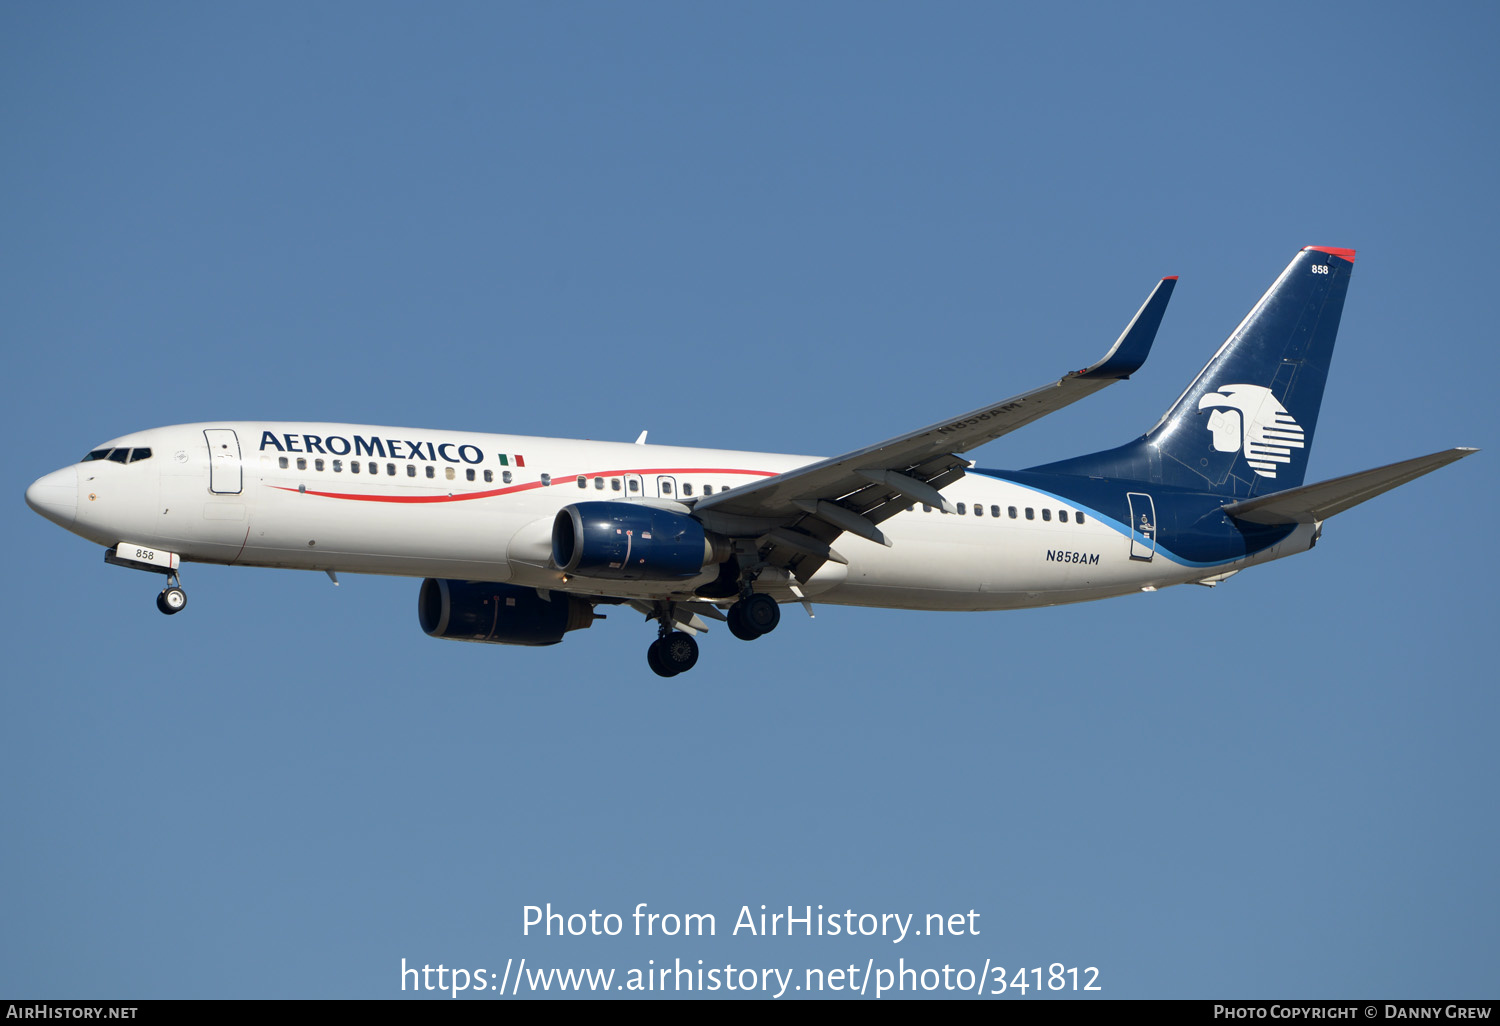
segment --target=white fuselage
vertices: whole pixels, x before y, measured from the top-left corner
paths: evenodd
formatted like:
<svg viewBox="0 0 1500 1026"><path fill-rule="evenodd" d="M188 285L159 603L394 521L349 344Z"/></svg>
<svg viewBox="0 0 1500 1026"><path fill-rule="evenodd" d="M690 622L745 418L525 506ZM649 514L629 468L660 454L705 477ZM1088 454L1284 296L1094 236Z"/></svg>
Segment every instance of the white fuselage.
<svg viewBox="0 0 1500 1026"><path fill-rule="evenodd" d="M814 457L667 446L320 423L219 422L157 428L104 442L104 449L150 450L151 456L126 463L100 457L50 474L27 494L51 496L38 509L71 531L107 547L125 542L169 549L186 561L325 571L479 580L629 599L687 599L716 576L716 566L686 581L604 581L563 575L551 562L551 528L558 509L582 501L685 503L814 462ZM1144 559L1127 526L1086 507L1004 480L969 474L942 492L965 511L953 516L917 504L880 525L891 547L845 533L834 544L848 563L827 562L801 589L806 598L827 603L917 609L972 610L1017 608L1088 600L1212 577L1309 548L1315 528L1308 524L1274 547L1248 558L1208 568L1185 564L1161 550ZM787 577L770 574L755 584L782 602L795 597Z"/></svg>

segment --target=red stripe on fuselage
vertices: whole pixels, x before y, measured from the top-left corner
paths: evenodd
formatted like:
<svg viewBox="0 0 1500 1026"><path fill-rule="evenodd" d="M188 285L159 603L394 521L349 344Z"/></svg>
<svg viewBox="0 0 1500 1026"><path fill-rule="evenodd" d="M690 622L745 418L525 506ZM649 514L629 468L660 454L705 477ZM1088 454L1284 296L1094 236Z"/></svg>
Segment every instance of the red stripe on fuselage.
<svg viewBox="0 0 1500 1026"><path fill-rule="evenodd" d="M461 494L435 495L383 495L363 493L339 493L272 485L275 489L309 495L346 500L403 503L431 503L465 501L498 496L544 487L540 480L501 488ZM608 477L634 475L640 476L655 475L672 476L690 474L734 474L767 477L776 476L776 472L725 468L648 468L641 469L605 471L582 475L586 477ZM557 486L560 481L569 481L581 475L558 475L551 486Z"/></svg>

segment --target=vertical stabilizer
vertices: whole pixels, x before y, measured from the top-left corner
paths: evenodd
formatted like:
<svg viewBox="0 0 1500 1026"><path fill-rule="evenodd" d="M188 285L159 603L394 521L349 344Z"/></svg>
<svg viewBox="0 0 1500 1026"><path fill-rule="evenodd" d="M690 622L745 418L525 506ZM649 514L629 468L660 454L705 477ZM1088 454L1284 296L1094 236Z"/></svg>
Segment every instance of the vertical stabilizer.
<svg viewBox="0 0 1500 1026"><path fill-rule="evenodd" d="M1158 424L1145 435L1126 446L1034 469L1052 472L1137 480L1245 498L1302 485L1355 254L1354 250L1312 246L1301 250Z"/></svg>

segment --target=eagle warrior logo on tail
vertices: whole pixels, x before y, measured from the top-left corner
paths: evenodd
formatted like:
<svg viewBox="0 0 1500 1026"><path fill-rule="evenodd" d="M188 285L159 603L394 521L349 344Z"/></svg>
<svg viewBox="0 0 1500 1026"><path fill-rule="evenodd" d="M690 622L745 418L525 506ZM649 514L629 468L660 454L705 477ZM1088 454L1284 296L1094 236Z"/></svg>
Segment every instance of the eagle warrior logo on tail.
<svg viewBox="0 0 1500 1026"><path fill-rule="evenodd" d="M1275 479L1277 464L1290 464L1290 450L1304 448L1304 430L1266 387L1249 384L1232 384L1202 396L1198 409L1213 408L1207 426L1212 435L1215 451L1228 452L1242 449L1248 464L1259 476Z"/></svg>

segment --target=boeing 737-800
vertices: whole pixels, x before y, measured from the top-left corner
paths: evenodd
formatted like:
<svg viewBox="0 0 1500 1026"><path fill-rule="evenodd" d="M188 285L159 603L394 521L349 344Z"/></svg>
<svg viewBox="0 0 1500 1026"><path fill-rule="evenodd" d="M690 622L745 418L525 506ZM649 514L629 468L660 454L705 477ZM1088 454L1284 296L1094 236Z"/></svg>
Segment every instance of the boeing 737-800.
<svg viewBox="0 0 1500 1026"><path fill-rule="evenodd" d="M1473 452L1460 447L1307 486L1303 481L1355 252L1309 246L1300 251L1155 427L1123 446L1021 471L983 470L961 455L1134 373L1145 361L1177 279L1163 278L1102 360L1038 389L834 458L619 443L324 423L213 422L158 428L114 438L31 485L26 500L41 515L106 549L106 562L167 575L157 606L174 615L187 603L177 575L183 561L423 577L417 604L421 628L434 638L544 646L592 623L600 606L629 605L658 623L647 661L656 673L670 677L694 666L706 618L725 621L735 637L751 641L774 630L783 603L822 603L934 610L1002 610L1091 600L1184 583L1216 584L1242 569L1313 548L1328 517Z"/></svg>

